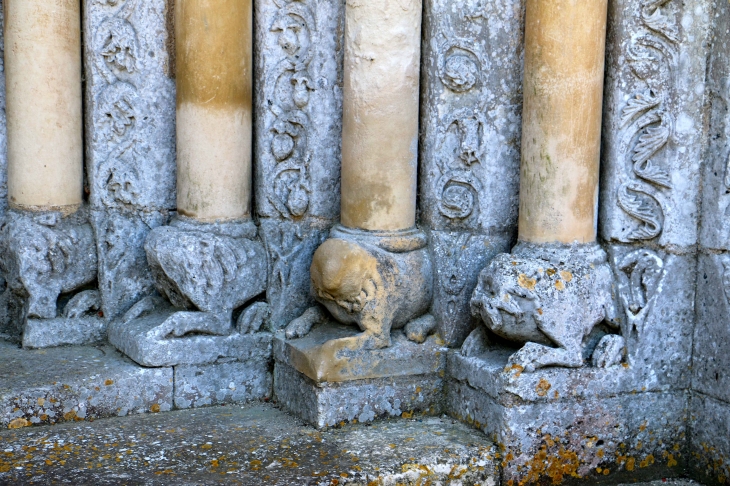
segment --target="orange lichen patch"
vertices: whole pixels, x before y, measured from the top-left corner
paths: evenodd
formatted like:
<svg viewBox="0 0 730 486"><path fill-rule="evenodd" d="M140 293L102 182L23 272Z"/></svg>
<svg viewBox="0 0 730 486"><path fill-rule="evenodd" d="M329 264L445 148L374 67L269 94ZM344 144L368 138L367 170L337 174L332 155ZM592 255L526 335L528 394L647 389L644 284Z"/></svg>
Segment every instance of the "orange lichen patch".
<svg viewBox="0 0 730 486"><path fill-rule="evenodd" d="M156 413L160 412L160 405L156 403L150 407L150 410L152 413Z"/></svg>
<svg viewBox="0 0 730 486"><path fill-rule="evenodd" d="M548 276L552 277L553 276L557 273L557 270L553 268L549 268L546 272Z"/></svg>
<svg viewBox="0 0 730 486"><path fill-rule="evenodd" d="M114 384L114 381L110 379L108 379L104 382L105 386L109 386Z"/></svg>
<svg viewBox="0 0 730 486"><path fill-rule="evenodd" d="M552 450L548 451L548 446L544 443L537 453L525 465L528 473L518 482L519 486L539 483L542 478L549 478L552 484L556 485L562 483L566 477L581 478L577 471L580 465L580 461L576 453L566 449L563 445L559 446L558 450Z"/></svg>
<svg viewBox="0 0 730 486"><path fill-rule="evenodd" d="M23 418L16 418L9 422L8 427L10 429L17 429L29 426L32 424L27 420Z"/></svg>
<svg viewBox="0 0 730 486"><path fill-rule="evenodd" d="M566 283L570 283L572 281L573 277L572 273L568 271L560 271L560 275L563 280L565 280Z"/></svg>
<svg viewBox="0 0 730 486"><path fill-rule="evenodd" d="M541 397L545 397L550 389L551 385L546 379L542 378L541 378L539 382L536 386L536 391L537 395Z"/></svg>
<svg viewBox="0 0 730 486"><path fill-rule="evenodd" d="M655 460L653 454L650 454L640 462L639 466L642 468L648 467L654 464Z"/></svg>
<svg viewBox="0 0 730 486"><path fill-rule="evenodd" d="M628 457L625 462L626 462L626 470L629 471L633 471L635 468L636 461L635 458L631 457Z"/></svg>
<svg viewBox="0 0 730 486"><path fill-rule="evenodd" d="M560 280L559 280L555 282L555 286L557 290L561 291L565 289L565 284Z"/></svg>
<svg viewBox="0 0 730 486"><path fill-rule="evenodd" d="M413 417L414 413L415 412L412 411L408 412L403 412L401 416L405 419L410 419Z"/></svg>
<svg viewBox="0 0 730 486"><path fill-rule="evenodd" d="M674 467L678 465L678 463L677 461L672 454L668 454L667 459L668 459L667 464L668 467Z"/></svg>
<svg viewBox="0 0 730 486"><path fill-rule="evenodd" d="M64 420L69 421L74 420L76 417L76 411L72 410L63 415Z"/></svg>
<svg viewBox="0 0 730 486"><path fill-rule="evenodd" d="M536 279L528 277L524 274L520 274L518 278L518 284L522 287L529 290L533 291L535 288L537 282Z"/></svg>
<svg viewBox="0 0 730 486"><path fill-rule="evenodd" d="M39 406L43 406L45 403L45 398L41 397L37 399L37 402Z"/></svg>

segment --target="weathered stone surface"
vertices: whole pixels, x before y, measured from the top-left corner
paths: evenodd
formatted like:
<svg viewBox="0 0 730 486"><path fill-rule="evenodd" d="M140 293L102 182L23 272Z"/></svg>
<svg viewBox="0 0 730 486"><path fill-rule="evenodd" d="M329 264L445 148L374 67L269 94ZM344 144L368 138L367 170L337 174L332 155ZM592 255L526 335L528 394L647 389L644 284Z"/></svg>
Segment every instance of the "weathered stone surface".
<svg viewBox="0 0 730 486"><path fill-rule="evenodd" d="M199 310L210 313L229 313L265 291L267 280L266 254L262 243L256 239L256 228L252 222L205 224L179 217L168 226L156 228L150 233L145 243L145 250L158 290L175 306L181 309Z"/></svg>
<svg viewBox="0 0 730 486"><path fill-rule="evenodd" d="M271 280L266 294L271 308L270 324L273 330L281 329L313 303L310 294L309 270L314 252L326 237L327 230L339 218L342 115L342 75L345 2L320 0L290 1L255 0L255 112L255 149L254 171L256 210L261 220L261 230L269 258Z"/></svg>
<svg viewBox="0 0 730 486"><path fill-rule="evenodd" d="M384 232L357 230L339 225L332 229L329 239L316 250L311 269L312 289L318 302L324 306L336 321L346 324L355 325L363 332L357 336L341 338L341 344L352 349L377 349L391 346L391 330L404 328L411 322L427 314L431 304L433 281L433 269L427 246L427 236L417 228L402 231ZM311 330L312 321L303 319L296 319L286 327L286 335L290 338L303 337Z"/></svg>
<svg viewBox="0 0 730 486"><path fill-rule="evenodd" d="M473 424L495 440L502 449L502 481L526 484L551 481L555 484L579 478L589 484L614 484L621 481L681 476L688 461L688 452L686 446L688 397L686 392L640 393L588 399L566 398L545 403L518 400L508 405L499 404L482 392L462 382L454 380L447 384L447 408L452 415ZM546 385L541 390L552 392Z"/></svg>
<svg viewBox="0 0 730 486"><path fill-rule="evenodd" d="M364 379L433 374L443 374L446 363L446 349L435 336L430 337L424 344L418 344L408 340L402 331L394 331L392 339L393 345L387 348L371 350L353 349L342 343L347 339L357 335L357 330L347 326L329 322L318 326L304 338L287 341L281 332L277 334L274 340L274 355L277 362L287 364L317 382L340 382Z"/></svg>
<svg viewBox="0 0 730 486"><path fill-rule="evenodd" d="M449 347L459 347L470 333L478 324L478 320L471 315L470 301L478 280L479 274L496 255L510 251L513 238L509 235L499 236L490 236L458 231L430 231L430 242L435 273L433 302L431 312L437 321L439 335Z"/></svg>
<svg viewBox="0 0 730 486"><path fill-rule="evenodd" d="M422 77L420 198L423 221L432 228L431 241L436 275L432 313L439 324L439 333L450 347L460 346L474 326L469 313L469 300L479 273L494 255L509 251L516 225L518 202L522 90L523 4L520 0L492 3L454 3L444 0L424 1L424 35Z"/></svg>
<svg viewBox="0 0 730 486"><path fill-rule="evenodd" d="M700 165L707 141L704 104L707 43L711 17L710 1L698 0L685 2L669 1L665 2L620 0L610 4L604 108L603 155L600 195L600 230L605 239L625 242L654 240L663 246L689 247L697 242L699 209Z"/></svg>
<svg viewBox="0 0 730 486"><path fill-rule="evenodd" d="M726 484L730 476L730 402L715 399L702 393L693 393L690 401L691 405L690 413L691 441L691 459L688 464L691 475L709 485Z"/></svg>
<svg viewBox="0 0 730 486"><path fill-rule="evenodd" d="M108 334L109 342L136 362L144 366L161 367L184 365L200 365L214 363L220 358L255 359L268 359L271 355L272 335L268 333L241 334L233 330L231 321L222 324L229 329L228 334L218 335L209 335L192 331L191 335L175 335L176 323L168 324L177 314L181 314L179 310L163 304L153 302L147 307L147 301L141 301L138 305L146 308L133 308L125 318L110 323ZM218 329L222 327L214 314L204 313L186 313L196 315L195 323L200 330L208 326L205 322L214 321L209 327Z"/></svg>
<svg viewBox="0 0 730 486"><path fill-rule="evenodd" d="M198 366L175 366L174 371L174 403L176 408L183 409L214 405L220 405L234 403L242 403L254 400L267 399L272 395L273 377L270 367L270 360L265 357L254 358L243 361L236 361Z"/></svg>
<svg viewBox="0 0 730 486"><path fill-rule="evenodd" d="M10 211L0 230L0 266L4 272L8 288L24 302L24 317L32 318L53 319L59 314L59 295L72 292L96 281L97 259L94 237L86 209L82 209L65 218L58 212L30 213Z"/></svg>
<svg viewBox="0 0 730 486"><path fill-rule="evenodd" d="M499 337L523 346L508 359L510 363L529 373L546 366L581 367L598 342L608 336L598 336L598 340L588 339L601 324L618 329L619 324L613 287L612 274L605 252L597 244L581 245L536 245L519 243L510 254L499 254L480 275L478 285L471 300L472 312L481 319L488 330ZM462 350L466 356L481 351L487 343L479 343L481 330L476 330L463 346Z"/></svg>
<svg viewBox="0 0 730 486"><path fill-rule="evenodd" d="M291 413L318 428L330 427L345 422L369 422L381 418L409 416L413 413L425 413L433 415L442 413L443 374L412 375L349 381L341 383L317 383L291 367L281 362L277 362L274 371L274 392L276 400Z"/></svg>
<svg viewBox="0 0 730 486"><path fill-rule="evenodd" d="M175 208L175 108L174 53L169 51L174 45L167 30L171 17L172 2L165 0L85 0L83 21L85 37L87 174L91 206L94 214L92 220L98 243L100 287L105 315L110 318L118 317L152 288L143 250L144 239L150 229L166 223L168 211Z"/></svg>
<svg viewBox="0 0 730 486"><path fill-rule="evenodd" d="M708 248L730 250L730 220L728 216L730 209L730 137L730 33L726 27L730 22L730 5L724 2L716 2L712 31L712 47L709 60L706 95L709 106L709 135L703 173L703 186L701 232L701 244Z"/></svg>
<svg viewBox="0 0 730 486"><path fill-rule="evenodd" d="M696 323L694 333L694 355L692 361L693 376L691 388L711 397L730 403L730 337L730 254L701 253L699 257L697 287L697 302Z"/></svg>
<svg viewBox="0 0 730 486"><path fill-rule="evenodd" d="M102 309L105 317L112 319L119 317L143 297L149 295L155 288L152 274L147 262L144 245L147 236L151 230L167 223L170 215L164 212L138 210L110 209L108 210L92 210L91 215L96 239L99 262L98 281L102 296Z"/></svg>
<svg viewBox="0 0 730 486"><path fill-rule="evenodd" d="M313 225L309 223L262 219L259 229L269 257L269 280L267 290L267 299L271 308L269 322L272 330L282 329L315 303L311 290L310 268L314 252L326 239L329 233L329 228L322 228L322 222Z"/></svg>
<svg viewBox="0 0 730 486"><path fill-rule="evenodd" d="M22 350L11 344L0 342L0 426L12 428L77 420L86 420L130 414L171 410L173 402L173 376L171 368L153 370L141 368L108 346L94 348L88 347L59 348L39 351Z"/></svg>
<svg viewBox="0 0 730 486"><path fill-rule="evenodd" d="M4 452L0 457L0 482L10 484L43 484L52 483L114 485L127 482L154 485L173 484L196 485L204 484L265 485L275 486L344 484L362 486L367 484L416 486L430 483L469 486L495 486L498 481L495 462L496 448L480 433L449 419L397 420L371 425L350 425L325 431L315 431L288 415L272 407L257 405L245 407L227 407L140 416L71 425L62 424L51 429L27 429L0 432Z"/></svg>
<svg viewBox="0 0 730 486"><path fill-rule="evenodd" d="M101 343L106 341L107 321L99 317L89 317L77 316L43 320L31 319L26 320L22 341L23 348L36 349L68 345L79 345Z"/></svg>

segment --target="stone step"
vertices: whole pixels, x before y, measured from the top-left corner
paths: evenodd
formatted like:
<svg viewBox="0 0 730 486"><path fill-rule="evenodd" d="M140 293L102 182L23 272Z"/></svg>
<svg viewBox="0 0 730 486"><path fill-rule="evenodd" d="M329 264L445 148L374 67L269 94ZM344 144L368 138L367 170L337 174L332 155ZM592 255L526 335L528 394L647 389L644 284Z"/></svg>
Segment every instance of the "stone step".
<svg viewBox="0 0 730 486"><path fill-rule="evenodd" d="M245 406L236 405L141 415L72 424L68 423L47 427L36 427L0 431L0 484L73 484L78 485L157 484L226 484L286 486L293 485L414 485L419 484L498 485L496 448L483 434L451 419L430 417L392 420L369 425L350 424L320 432L271 405L255 404Z"/></svg>

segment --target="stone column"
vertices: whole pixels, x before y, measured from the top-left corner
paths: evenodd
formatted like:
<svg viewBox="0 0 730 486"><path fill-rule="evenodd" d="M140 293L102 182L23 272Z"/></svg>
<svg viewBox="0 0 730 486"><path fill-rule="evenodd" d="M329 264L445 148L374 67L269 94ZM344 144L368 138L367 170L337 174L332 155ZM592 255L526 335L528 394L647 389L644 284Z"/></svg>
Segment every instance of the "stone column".
<svg viewBox="0 0 730 486"><path fill-rule="evenodd" d="M204 222L244 219L250 217L252 114L252 5L251 0L177 0L175 15L177 54L177 102L178 212L182 215Z"/></svg>
<svg viewBox="0 0 730 486"><path fill-rule="evenodd" d="M510 362L528 372L548 366L577 368L584 365L583 343L597 325L605 322L619 332L613 291L613 276L604 251L596 242L597 205L607 7L607 0L528 0L526 9L525 56L519 242L510 255L499 254L482 273L471 302L473 314L481 319L492 333L524 346L510 357ZM611 367L623 360L624 340L620 334L605 335L592 353L593 366ZM481 347L484 331L478 328L465 343L462 352L470 355Z"/></svg>
<svg viewBox="0 0 730 486"><path fill-rule="evenodd" d="M596 235L599 168L607 11L607 0L530 0L527 4L525 35L525 64L519 234L520 240L533 243L586 243L595 241Z"/></svg>
<svg viewBox="0 0 730 486"><path fill-rule="evenodd" d="M333 339L335 348L368 349L390 347L392 329L404 328L409 339L423 343L435 326L435 320L429 314L433 288L433 273L425 234L416 228L416 204L418 157L420 42L422 0L348 0L346 7L345 52L343 103L341 225L332 229L330 236L315 252L310 272L315 297L337 321L358 325L363 334L343 339ZM309 333L314 325L327 319L321 308L312 308L290 323L286 331L287 338L301 337ZM310 378L321 379L329 373L321 369L310 374ZM316 361L325 367L334 366L332 360Z"/></svg>
<svg viewBox="0 0 730 486"><path fill-rule="evenodd" d="M80 1L56 0L24 0L7 2L5 6L5 39L7 46L5 62L7 90L8 166L9 203L11 207L36 211L58 210L65 214L71 213L80 207L82 200L83 169Z"/></svg>
<svg viewBox="0 0 730 486"><path fill-rule="evenodd" d="M420 38L422 7L422 0L404 0L396 2L387 0L349 0L347 4L345 38L344 101L342 172L342 199L341 216L342 224L351 228L392 231L415 227L418 143L419 86L420 64Z"/></svg>

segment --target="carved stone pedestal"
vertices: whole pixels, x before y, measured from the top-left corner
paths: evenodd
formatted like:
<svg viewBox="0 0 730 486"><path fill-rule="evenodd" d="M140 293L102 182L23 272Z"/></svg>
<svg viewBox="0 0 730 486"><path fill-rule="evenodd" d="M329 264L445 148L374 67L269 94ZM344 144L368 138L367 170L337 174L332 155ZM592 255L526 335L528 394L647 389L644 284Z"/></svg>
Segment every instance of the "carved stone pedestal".
<svg viewBox="0 0 730 486"><path fill-rule="evenodd" d="M370 422L380 417L408 415L414 412L436 414L442 411L441 399L447 350L436 336L430 336L423 345L409 341L402 331L394 331L391 336L392 346L383 349L367 350L352 347L352 338L358 334L358 329L328 322L315 327L304 339L286 340L283 333L277 334L274 339L275 375L274 392L278 401L288 410L316 427L328 427L344 422Z"/></svg>
<svg viewBox="0 0 730 486"><path fill-rule="evenodd" d="M685 391L665 391L656 385L654 376L644 375L632 366L621 364L606 368L582 368L578 369L550 368L528 373L507 360L514 349L492 349L471 357L465 357L458 351L450 351L447 368L448 375L446 407L453 416L482 430L502 448L503 484L541 484L546 481L556 484L580 478L593 484L604 482L610 484L643 478L681 476L688 458L686 447L688 396Z"/></svg>

